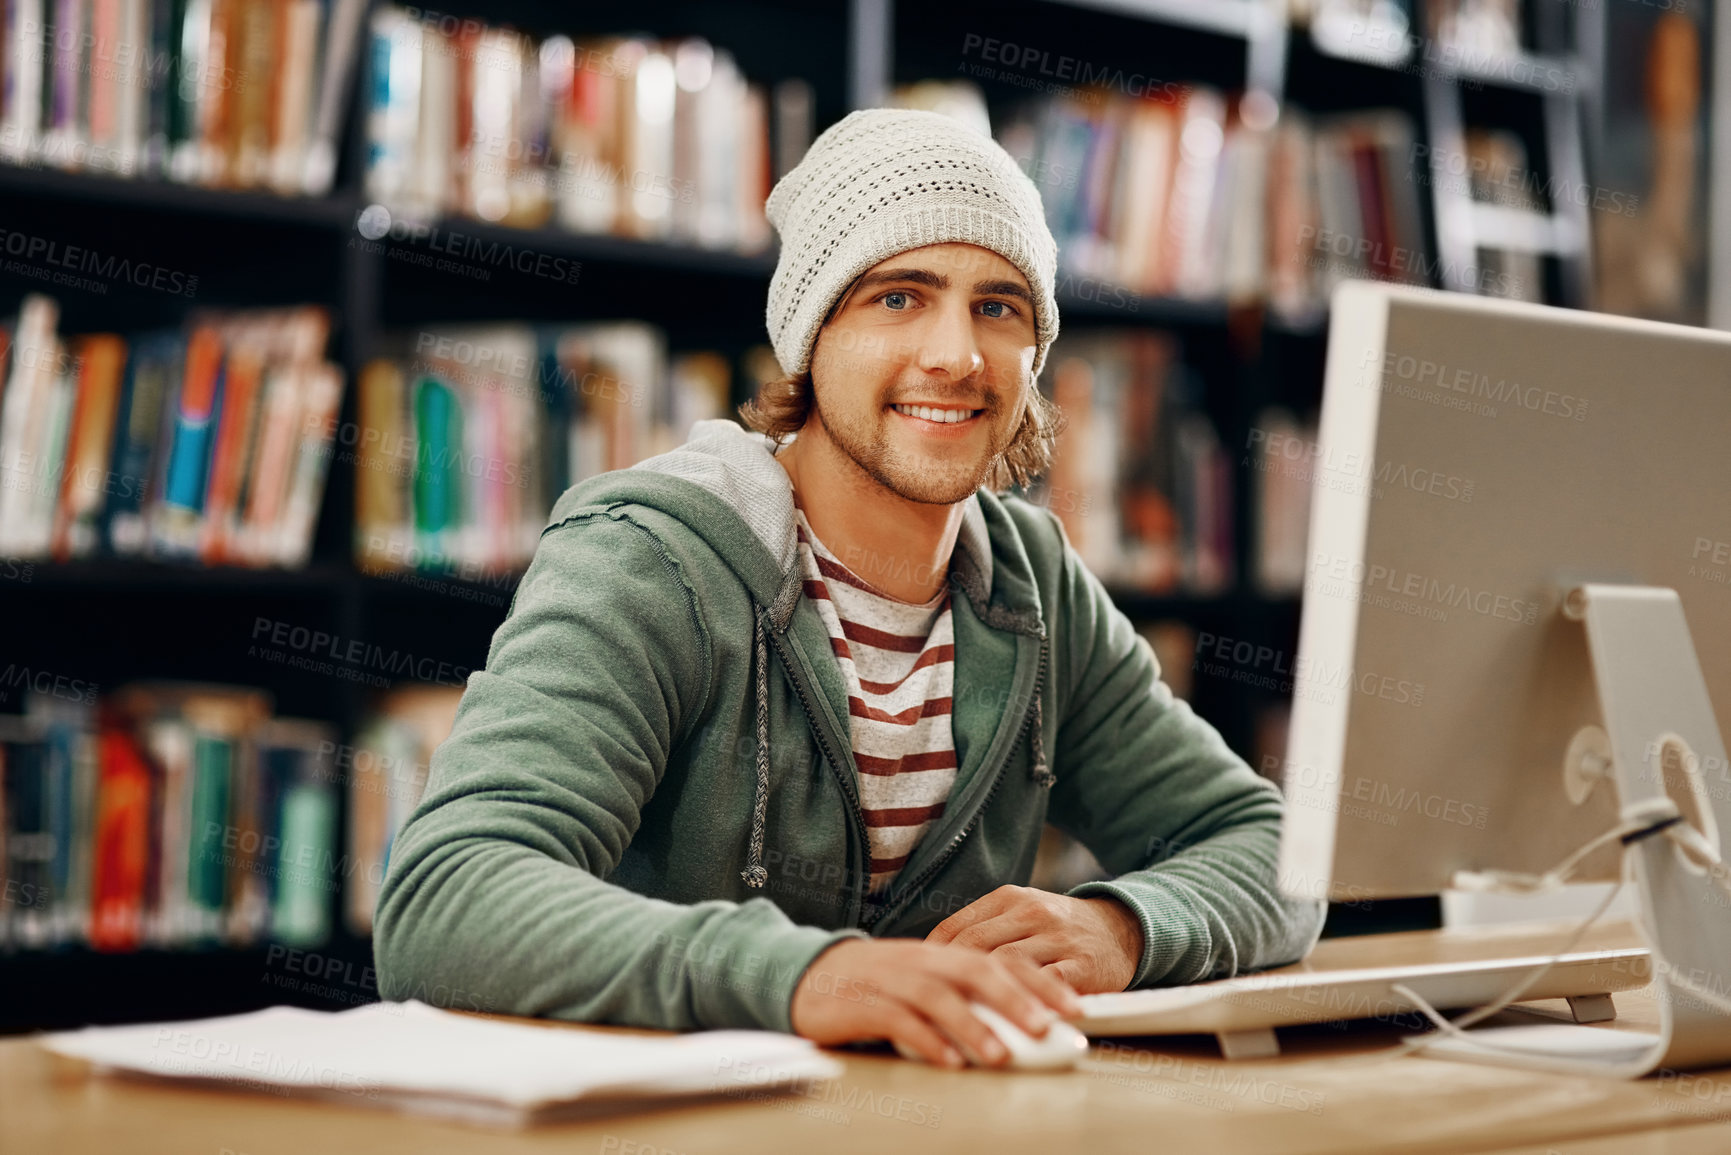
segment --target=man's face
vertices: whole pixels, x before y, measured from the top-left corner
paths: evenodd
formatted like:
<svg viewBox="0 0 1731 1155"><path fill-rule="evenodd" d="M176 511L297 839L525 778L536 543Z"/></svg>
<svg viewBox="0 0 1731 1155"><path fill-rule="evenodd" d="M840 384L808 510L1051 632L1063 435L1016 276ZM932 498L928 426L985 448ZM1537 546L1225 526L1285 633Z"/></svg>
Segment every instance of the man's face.
<svg viewBox="0 0 1731 1155"><path fill-rule="evenodd" d="M996 252L969 244L945 243L907 251L880 262L857 280L818 335L811 364L815 419L829 439L880 485L909 501L951 505L972 495L1015 436L1032 388L1036 337L1032 299L1025 276Z"/></svg>

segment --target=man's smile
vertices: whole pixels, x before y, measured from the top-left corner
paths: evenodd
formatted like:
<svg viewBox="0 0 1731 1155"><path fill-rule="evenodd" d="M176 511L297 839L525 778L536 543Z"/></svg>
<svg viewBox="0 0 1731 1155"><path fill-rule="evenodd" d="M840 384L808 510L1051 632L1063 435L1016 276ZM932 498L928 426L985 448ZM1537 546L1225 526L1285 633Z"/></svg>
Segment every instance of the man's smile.
<svg viewBox="0 0 1731 1155"><path fill-rule="evenodd" d="M973 428L986 410L960 407L892 404L889 408L914 423L915 427L928 432L956 432Z"/></svg>

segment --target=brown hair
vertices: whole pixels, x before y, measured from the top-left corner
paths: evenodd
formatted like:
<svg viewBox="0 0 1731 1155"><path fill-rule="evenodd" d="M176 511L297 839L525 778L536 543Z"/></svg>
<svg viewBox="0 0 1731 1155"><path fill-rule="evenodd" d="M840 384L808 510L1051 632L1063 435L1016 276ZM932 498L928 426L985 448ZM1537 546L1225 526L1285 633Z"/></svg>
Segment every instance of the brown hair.
<svg viewBox="0 0 1731 1155"><path fill-rule="evenodd" d="M1056 438L1068 422L1056 404L1034 387L1016 435L994 464L985 484L993 493L1001 493L1013 485L1026 487L1051 467ZM739 406L739 414L746 427L774 438L777 448L791 435L803 428L811 414L814 390L809 371L763 382L756 396Z"/></svg>

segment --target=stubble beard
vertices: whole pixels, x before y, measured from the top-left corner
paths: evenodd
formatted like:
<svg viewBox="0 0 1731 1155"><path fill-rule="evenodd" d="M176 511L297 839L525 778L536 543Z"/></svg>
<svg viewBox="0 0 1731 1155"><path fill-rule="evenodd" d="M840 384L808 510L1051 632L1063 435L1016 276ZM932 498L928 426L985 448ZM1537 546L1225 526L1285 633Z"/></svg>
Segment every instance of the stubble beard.
<svg viewBox="0 0 1731 1155"><path fill-rule="evenodd" d="M987 393L985 412L979 420L987 422L994 443L976 462L911 460L898 453L887 435L887 423L893 419L882 410L874 430L868 422L831 422L814 392L812 404L821 427L832 444L881 486L905 500L933 505L952 505L968 498L986 481L1014 437L1014 430L997 431L1001 402L997 394Z"/></svg>

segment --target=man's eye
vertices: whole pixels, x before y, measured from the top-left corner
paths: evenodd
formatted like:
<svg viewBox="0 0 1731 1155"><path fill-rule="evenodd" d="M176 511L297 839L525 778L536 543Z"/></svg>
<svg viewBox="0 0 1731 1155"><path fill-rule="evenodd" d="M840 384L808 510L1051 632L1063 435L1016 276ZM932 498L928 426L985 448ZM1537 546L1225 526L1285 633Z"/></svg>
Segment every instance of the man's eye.
<svg viewBox="0 0 1731 1155"><path fill-rule="evenodd" d="M1007 303L999 301L990 301L983 303L982 309L999 310L994 312L989 312L985 315L994 318L1000 318L1012 315L1013 310Z"/></svg>
<svg viewBox="0 0 1731 1155"><path fill-rule="evenodd" d="M895 310L902 310L907 304L907 293L895 291L886 294L882 299L886 306Z"/></svg>

